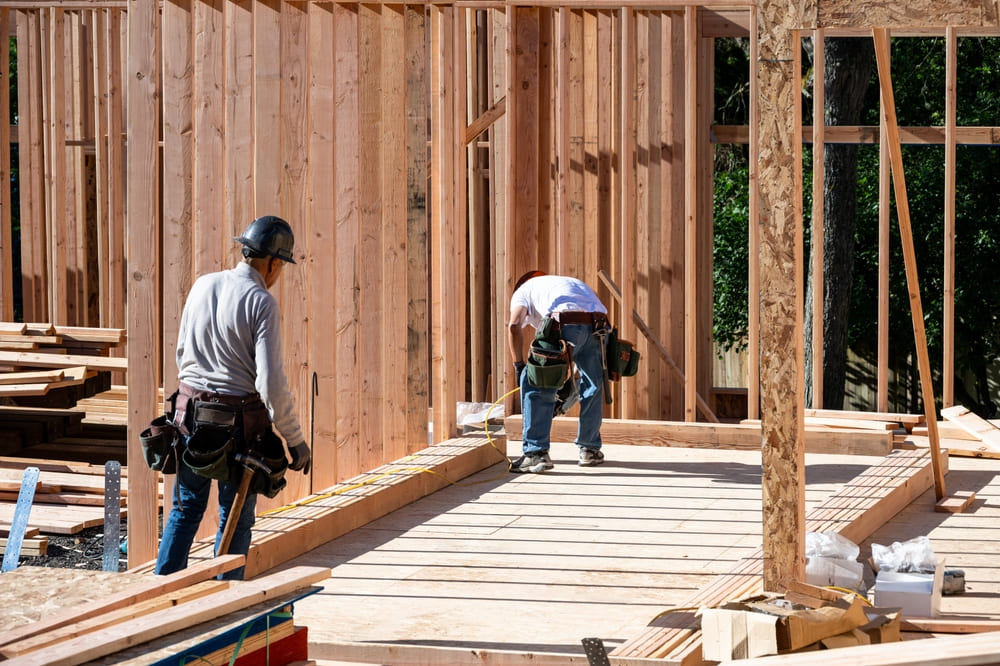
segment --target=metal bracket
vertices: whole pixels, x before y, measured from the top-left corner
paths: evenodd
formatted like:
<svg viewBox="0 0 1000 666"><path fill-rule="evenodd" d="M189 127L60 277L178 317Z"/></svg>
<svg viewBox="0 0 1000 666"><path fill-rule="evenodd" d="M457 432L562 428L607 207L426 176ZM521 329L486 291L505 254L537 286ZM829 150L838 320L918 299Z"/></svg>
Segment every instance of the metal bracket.
<svg viewBox="0 0 1000 666"><path fill-rule="evenodd" d="M17 568L20 557L20 553L39 476L39 467L27 467L24 471L17 501L14 512L1 567L0 572L12 571Z"/></svg>
<svg viewBox="0 0 1000 666"><path fill-rule="evenodd" d="M112 460L105 463L105 504L103 550L102 570L106 572L118 572L119 568L120 540L121 494L121 466L119 462Z"/></svg>
<svg viewBox="0 0 1000 666"><path fill-rule="evenodd" d="M610 661L605 647L601 638L583 638L582 644L590 666L610 666Z"/></svg>

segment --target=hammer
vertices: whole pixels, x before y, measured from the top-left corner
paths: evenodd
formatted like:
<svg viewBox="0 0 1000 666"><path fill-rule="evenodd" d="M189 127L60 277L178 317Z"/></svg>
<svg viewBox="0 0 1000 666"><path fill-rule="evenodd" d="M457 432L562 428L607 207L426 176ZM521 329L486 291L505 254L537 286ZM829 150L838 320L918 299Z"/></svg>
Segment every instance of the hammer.
<svg viewBox="0 0 1000 666"><path fill-rule="evenodd" d="M217 557L227 554L228 549L242 510L254 472L259 470L266 475L270 473L270 469L259 459L249 454L236 453L235 460L243 466L243 474L231 508L228 514L224 531L216 555Z"/></svg>

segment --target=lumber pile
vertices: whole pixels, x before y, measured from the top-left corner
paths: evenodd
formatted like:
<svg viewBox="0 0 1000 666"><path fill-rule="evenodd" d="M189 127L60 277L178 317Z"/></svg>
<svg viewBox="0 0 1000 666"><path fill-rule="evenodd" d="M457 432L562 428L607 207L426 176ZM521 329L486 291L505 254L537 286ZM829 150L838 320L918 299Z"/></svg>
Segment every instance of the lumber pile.
<svg viewBox="0 0 1000 666"><path fill-rule="evenodd" d="M0 634L0 658L11 664L63 664L102 663L131 664L174 663L231 664L248 657L252 663L286 664L307 659L306 629L293 626L293 602L320 589L311 586L330 577L329 567L295 567L247 581L220 581L215 576L244 564L242 556L230 555L199 563L172 575L158 576L22 567L3 575L10 584L0 587L0 597L9 618Z"/></svg>
<svg viewBox="0 0 1000 666"><path fill-rule="evenodd" d="M39 478L35 490L28 526L31 537L41 534L75 534L87 528L103 525L105 512L104 465L67 462L46 462L28 458L0 457L0 534L4 534L11 524L24 470L29 465L39 467ZM121 501L121 516L126 515L127 469L122 466ZM40 543L35 547L43 552L35 553L22 549L24 555L35 554L44 555L44 545Z"/></svg>
<svg viewBox="0 0 1000 666"><path fill-rule="evenodd" d="M0 322L0 396L20 397L29 396L42 396L55 388L78 385L98 371L127 370L127 359L122 356L112 356L110 351L126 342L125 329L58 326L46 323L20 323Z"/></svg>

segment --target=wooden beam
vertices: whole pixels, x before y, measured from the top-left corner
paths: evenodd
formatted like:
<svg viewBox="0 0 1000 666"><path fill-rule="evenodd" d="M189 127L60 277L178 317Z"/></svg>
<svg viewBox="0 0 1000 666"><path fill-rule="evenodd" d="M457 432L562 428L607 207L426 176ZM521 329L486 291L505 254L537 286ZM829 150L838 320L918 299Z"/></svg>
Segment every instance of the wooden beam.
<svg viewBox="0 0 1000 666"><path fill-rule="evenodd" d="M37 659L30 654L10 660L10 664L59 663L68 666L85 663L129 647L149 641L164 635L185 629L206 621L306 587L330 577L330 568L299 566L252 580L239 582L224 590L202 597L195 603L182 604L90 633L45 647L44 658Z"/></svg>
<svg viewBox="0 0 1000 666"><path fill-rule="evenodd" d="M914 246L897 124L894 97L890 72L889 38L885 29L879 28L873 30L882 104L882 111L886 126L889 151L891 161L897 213L904 256L921 387L924 408L935 466L935 488L938 500L943 499L946 493L944 475L940 468L939 443L932 376L928 352Z"/></svg>
<svg viewBox="0 0 1000 666"><path fill-rule="evenodd" d="M955 136L957 124L957 38L955 28L950 26L946 32L946 44L945 129L944 202L944 238L942 335L943 354L942 375L942 405L946 407L954 404L955 355L955 240L956 218L956 140Z"/></svg>
<svg viewBox="0 0 1000 666"><path fill-rule="evenodd" d="M481 114L467 126L464 139L464 143L467 145L473 141L506 113L506 96L502 97L489 108Z"/></svg>
<svg viewBox="0 0 1000 666"><path fill-rule="evenodd" d="M696 421L697 365L697 302L698 290L697 269L698 209L697 205L698 185L698 172L697 168L698 146L697 134L698 122L698 51L697 10L693 5L685 8L684 29L685 57L684 78L685 84L684 121L685 125L684 146L685 179L684 186L684 307L683 311L684 325L684 421Z"/></svg>
<svg viewBox="0 0 1000 666"><path fill-rule="evenodd" d="M822 408L824 391L823 379L824 363L824 320L825 287L824 254L825 247L824 232L825 179L825 121L825 34L823 29L816 29L812 35L814 56L813 79L813 118L815 131L813 137L812 172L813 177L811 234L812 268L811 354L812 358L812 408Z"/></svg>
<svg viewBox="0 0 1000 666"><path fill-rule="evenodd" d="M605 418L602 424L602 439L604 443L615 444L717 449L758 450L760 446L760 423L732 424L727 423L705 424L688 422L610 419ZM890 431L854 430L819 425L806 427L804 431L805 452L882 456L888 455L893 446L893 435ZM577 420L572 417L560 416L553 419L551 437L553 441L573 442L577 431ZM505 430L514 439L522 432L523 416L512 415L505 418Z"/></svg>
<svg viewBox="0 0 1000 666"><path fill-rule="evenodd" d="M140 0L130 0L128 12L128 108L127 129L129 138L126 207L129 267L128 297L127 302L129 342L127 362L111 369L133 368L128 374L129 390L128 446L129 540L128 559L131 564L149 560L156 553L158 516L156 474L145 465L138 435L157 412L157 373L159 328L158 324L159 274L158 256L160 220L159 213L159 88L159 9L156 4Z"/></svg>

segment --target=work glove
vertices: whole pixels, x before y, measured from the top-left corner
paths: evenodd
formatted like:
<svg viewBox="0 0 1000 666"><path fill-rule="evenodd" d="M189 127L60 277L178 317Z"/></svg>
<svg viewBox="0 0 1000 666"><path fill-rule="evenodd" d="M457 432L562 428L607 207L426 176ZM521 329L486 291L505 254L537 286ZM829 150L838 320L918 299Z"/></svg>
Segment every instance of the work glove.
<svg viewBox="0 0 1000 666"><path fill-rule="evenodd" d="M526 363L522 361L518 361L513 364L515 372L515 381L518 386L520 386L522 373L523 373L526 367Z"/></svg>
<svg viewBox="0 0 1000 666"><path fill-rule="evenodd" d="M304 441L290 448L289 451L291 458L290 468L297 471L301 470L303 474L308 474L311 466L311 450Z"/></svg>

